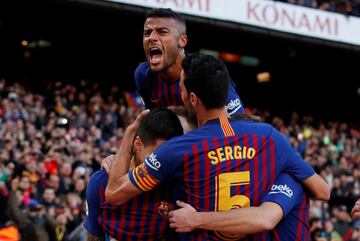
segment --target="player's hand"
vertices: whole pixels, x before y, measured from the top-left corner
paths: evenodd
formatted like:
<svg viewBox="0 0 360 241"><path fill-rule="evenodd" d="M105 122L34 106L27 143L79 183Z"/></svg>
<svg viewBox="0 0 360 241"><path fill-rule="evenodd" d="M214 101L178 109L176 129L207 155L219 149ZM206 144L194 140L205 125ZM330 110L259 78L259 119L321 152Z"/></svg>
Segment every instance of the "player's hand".
<svg viewBox="0 0 360 241"><path fill-rule="evenodd" d="M142 120L150 111L149 109L142 111L137 117L133 123L128 126L124 134L121 146L127 147L131 149L131 152L133 152L132 149L134 140L136 136L136 132Z"/></svg>
<svg viewBox="0 0 360 241"><path fill-rule="evenodd" d="M108 156L101 161L101 168L105 169L106 173L109 174L110 172L111 165L115 155L110 155Z"/></svg>
<svg viewBox="0 0 360 241"><path fill-rule="evenodd" d="M169 215L170 227L175 229L176 232L190 232L196 229L197 228L195 219L196 220L195 216L197 212L191 205L181 201L177 201L176 203L181 208L170 212Z"/></svg>
<svg viewBox="0 0 360 241"><path fill-rule="evenodd" d="M353 220L360 220L360 199L358 199L353 208L351 212L351 213Z"/></svg>
<svg viewBox="0 0 360 241"><path fill-rule="evenodd" d="M137 117L133 123L129 125L126 131L130 130L132 131L136 131L142 120L145 116L149 114L150 110L149 109L145 109L147 110L142 111Z"/></svg>

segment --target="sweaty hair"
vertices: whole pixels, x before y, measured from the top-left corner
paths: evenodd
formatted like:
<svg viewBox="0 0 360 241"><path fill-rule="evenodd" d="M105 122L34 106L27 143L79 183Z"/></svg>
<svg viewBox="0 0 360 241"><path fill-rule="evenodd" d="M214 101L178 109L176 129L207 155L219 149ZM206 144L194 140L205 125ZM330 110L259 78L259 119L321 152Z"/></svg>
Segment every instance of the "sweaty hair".
<svg viewBox="0 0 360 241"><path fill-rule="evenodd" d="M167 18L176 20L179 24L179 32L182 34L186 34L186 22L183 16L178 13L174 12L172 9L168 8L157 8L149 11L146 15L146 19L151 18Z"/></svg>
<svg viewBox="0 0 360 241"><path fill-rule="evenodd" d="M144 117L139 126L137 130L137 134L141 139L145 146L152 144L155 140L159 139L164 140L168 140L173 137L183 135L183 129L179 120L176 114L172 111L168 109L164 108L156 108L151 110L149 114Z"/></svg>
<svg viewBox="0 0 360 241"><path fill-rule="evenodd" d="M227 99L230 79L227 69L224 63L220 60L212 56L208 55L201 54L195 53L197 54L190 54L186 55L184 59L182 64L184 73L184 84L188 93L193 92L200 98L206 109L219 108L224 107Z"/></svg>

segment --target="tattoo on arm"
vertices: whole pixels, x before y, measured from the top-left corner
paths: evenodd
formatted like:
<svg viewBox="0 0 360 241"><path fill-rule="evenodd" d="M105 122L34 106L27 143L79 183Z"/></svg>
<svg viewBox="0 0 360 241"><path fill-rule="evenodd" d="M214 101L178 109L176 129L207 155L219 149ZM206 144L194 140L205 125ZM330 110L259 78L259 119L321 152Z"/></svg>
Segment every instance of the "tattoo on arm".
<svg viewBox="0 0 360 241"><path fill-rule="evenodd" d="M105 240L104 237L101 237L93 235L92 234L88 232L88 239L86 240L91 241L104 241Z"/></svg>

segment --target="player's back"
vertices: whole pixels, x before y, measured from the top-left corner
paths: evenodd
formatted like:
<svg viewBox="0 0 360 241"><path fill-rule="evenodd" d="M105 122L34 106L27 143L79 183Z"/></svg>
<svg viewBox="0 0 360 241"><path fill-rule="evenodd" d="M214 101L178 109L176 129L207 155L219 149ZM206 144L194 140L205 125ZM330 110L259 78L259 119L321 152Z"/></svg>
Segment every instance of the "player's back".
<svg viewBox="0 0 360 241"><path fill-rule="evenodd" d="M145 193L135 198L120 206L115 206L105 203L105 191L108 179L108 175L105 170L102 169L94 173L91 177L88 185L90 186L91 192L98 196L98 203L100 210L99 215L97 218L98 223L102 228L105 233L119 240L162 240L168 236L169 232L168 223L168 219L160 214L161 211L166 211L166 203L162 201L167 198L166 193L161 190L157 189L153 191ZM97 201L95 200L87 200L90 201Z"/></svg>
<svg viewBox="0 0 360 241"><path fill-rule="evenodd" d="M173 184L173 194L176 200L181 200L191 204L197 211L221 211L250 206L258 206L264 195L281 171L286 170L302 180L313 174L312 170L301 173L301 163L296 163L298 159L282 135L268 124L256 123L222 118L208 121L199 129L189 132L185 136L174 138L154 152L154 160L148 159L146 161L151 170L151 163L158 166L156 158L169 161L160 165L157 173L151 172L158 179L171 179ZM219 240L229 238L229 234L217 234L207 231L199 231L188 234L180 234L182 240ZM264 241L269 237L264 235ZM252 240L250 235L247 240Z"/></svg>

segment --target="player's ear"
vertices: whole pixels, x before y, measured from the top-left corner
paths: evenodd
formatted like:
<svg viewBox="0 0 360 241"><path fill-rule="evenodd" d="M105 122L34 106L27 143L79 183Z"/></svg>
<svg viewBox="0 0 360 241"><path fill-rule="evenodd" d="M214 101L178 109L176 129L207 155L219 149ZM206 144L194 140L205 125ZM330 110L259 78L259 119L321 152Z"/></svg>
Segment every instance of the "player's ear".
<svg viewBox="0 0 360 241"><path fill-rule="evenodd" d="M186 46L188 39L187 35L183 34L182 34L179 39L178 42L178 47L180 48L184 48Z"/></svg>
<svg viewBox="0 0 360 241"><path fill-rule="evenodd" d="M196 106L199 100L195 93L194 92L190 92L189 98L190 100L191 105L194 107Z"/></svg>
<svg viewBox="0 0 360 241"><path fill-rule="evenodd" d="M143 144L139 136L136 136L134 142L134 146L133 144L134 148L134 151L137 152L141 151L143 148Z"/></svg>

